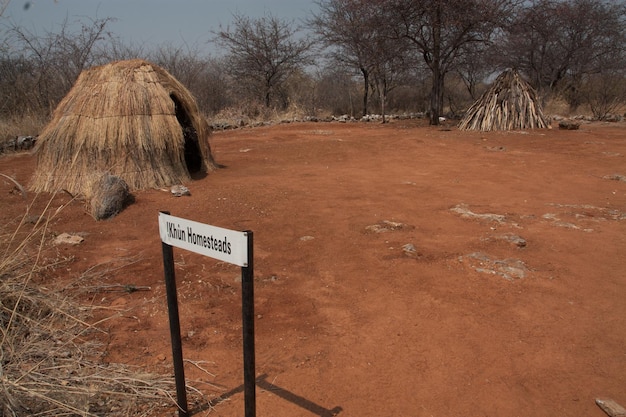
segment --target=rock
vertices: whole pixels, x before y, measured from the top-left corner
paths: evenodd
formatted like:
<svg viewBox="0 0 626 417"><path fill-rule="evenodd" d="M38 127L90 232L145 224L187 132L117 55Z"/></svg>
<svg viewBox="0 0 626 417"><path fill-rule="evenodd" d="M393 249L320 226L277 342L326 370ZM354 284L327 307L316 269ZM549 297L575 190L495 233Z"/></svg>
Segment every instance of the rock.
<svg viewBox="0 0 626 417"><path fill-rule="evenodd" d="M0 153L12 151L18 151L27 150L31 149L35 145L37 138L36 136L18 136L1 143L0 144Z"/></svg>
<svg viewBox="0 0 626 417"><path fill-rule="evenodd" d="M559 129L566 130L578 130L580 126L580 122L571 120L563 120L559 122Z"/></svg>
<svg viewBox="0 0 626 417"><path fill-rule="evenodd" d="M21 150L26 150L31 149L35 145L37 138L32 136L18 136L16 140L16 144L18 149Z"/></svg>
<svg viewBox="0 0 626 417"><path fill-rule="evenodd" d="M346 114L336 117L337 116L333 116L333 121L336 121L342 123L344 123L354 121L356 120L350 116Z"/></svg>
<svg viewBox="0 0 626 417"><path fill-rule="evenodd" d="M133 202L133 198L125 181L119 177L109 174L105 174L93 183L90 194L90 211L93 217L97 220L102 220L112 218L122 211L127 205Z"/></svg>
<svg viewBox="0 0 626 417"><path fill-rule="evenodd" d="M626 409L612 399L605 399L599 398L595 400L595 401L598 406L610 417L626 417Z"/></svg>
<svg viewBox="0 0 626 417"><path fill-rule="evenodd" d="M612 175L607 175L602 178L604 179L626 182L626 176L618 174L614 174Z"/></svg>
<svg viewBox="0 0 626 417"><path fill-rule="evenodd" d="M62 233L55 238L53 242L54 245L68 244L71 245L77 245L83 242L84 238L82 236L76 235L72 235L68 233Z"/></svg>
<svg viewBox="0 0 626 417"><path fill-rule="evenodd" d="M400 230L409 228L413 228L405 224L388 220L383 220L377 224L371 225L366 227L366 230L377 233Z"/></svg>
<svg viewBox="0 0 626 417"><path fill-rule="evenodd" d="M481 252L475 252L459 257L459 261L468 263L475 271L492 275L498 275L510 281L524 278L528 269L523 261L516 259L506 258L508 259L495 259L488 255Z"/></svg>
<svg viewBox="0 0 626 417"><path fill-rule="evenodd" d="M523 238L517 235L511 234L504 234L502 235L496 236L496 239L501 240L503 240L512 244L520 248L523 248L527 246L527 241Z"/></svg>
<svg viewBox="0 0 626 417"><path fill-rule="evenodd" d="M450 210L458 214L463 218L493 221L500 223L504 223L506 220L506 216L498 214L488 213L481 214L472 212L465 204L459 204Z"/></svg>
<svg viewBox="0 0 626 417"><path fill-rule="evenodd" d="M403 245L402 248L403 252L408 256L409 256L413 257L417 255L417 251L414 245L410 243Z"/></svg>
<svg viewBox="0 0 626 417"><path fill-rule="evenodd" d="M171 193L176 197L185 196L189 196L191 195L190 190L186 187L182 185L175 185L171 187Z"/></svg>
<svg viewBox="0 0 626 417"><path fill-rule="evenodd" d="M622 121L623 119L624 118L620 115L608 114L603 119L604 121L609 122L613 122L613 123Z"/></svg>

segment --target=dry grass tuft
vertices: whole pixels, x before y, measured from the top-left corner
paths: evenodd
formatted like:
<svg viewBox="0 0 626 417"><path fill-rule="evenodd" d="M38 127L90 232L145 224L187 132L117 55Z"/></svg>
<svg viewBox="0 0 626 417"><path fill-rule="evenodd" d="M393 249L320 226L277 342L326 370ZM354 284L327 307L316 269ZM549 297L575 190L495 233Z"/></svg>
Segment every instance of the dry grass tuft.
<svg viewBox="0 0 626 417"><path fill-rule="evenodd" d="M173 378L150 374L138 368L102 362L104 346L98 341L105 332L97 327L106 319L93 323L91 307L84 307L72 298L53 289L34 284L50 268L67 260L61 259L47 260L48 224L60 210L53 213L49 202L44 213L33 224L27 221L28 209L15 231L0 230L2 237L0 250L3 255L0 261L0 408L0 416L49 416L154 415L158 407L171 407L176 404L170 393L174 391Z"/></svg>

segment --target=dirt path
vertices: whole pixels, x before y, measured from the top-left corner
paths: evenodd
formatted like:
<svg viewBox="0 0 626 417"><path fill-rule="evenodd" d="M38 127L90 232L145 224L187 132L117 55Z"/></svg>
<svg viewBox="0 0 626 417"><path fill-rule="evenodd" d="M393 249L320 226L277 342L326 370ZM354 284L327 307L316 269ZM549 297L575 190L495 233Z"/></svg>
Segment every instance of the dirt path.
<svg viewBox="0 0 626 417"><path fill-rule="evenodd" d="M586 124L578 131L545 130L529 132L479 133L426 127L399 121L389 124L301 123L215 133L211 141L216 160L227 167L189 184L192 196L176 198L161 190L136 192L136 203L110 221L96 222L74 201L52 223L53 232L82 233L86 240L78 246L57 246L57 256L75 258L46 278L79 283L90 303L120 310L122 314L104 324L109 332L107 360L148 366L162 372L171 372L171 355L157 219L158 210L169 210L173 215L236 230L255 231L255 269L257 372L262 378L257 391L257 416L317 416L605 416L593 399L606 396L626 405L626 181L626 124ZM188 379L211 399L242 385L240 276L238 267L175 249L183 344ZM24 211L25 202L8 182L0 181L0 221L12 225ZM0 171L26 184L36 162L31 155L1 156ZM211 410L203 409L196 415L243 416L243 393L233 392ZM107 290L118 284L143 288L131 293ZM54 208L70 198L60 194L53 202Z"/></svg>

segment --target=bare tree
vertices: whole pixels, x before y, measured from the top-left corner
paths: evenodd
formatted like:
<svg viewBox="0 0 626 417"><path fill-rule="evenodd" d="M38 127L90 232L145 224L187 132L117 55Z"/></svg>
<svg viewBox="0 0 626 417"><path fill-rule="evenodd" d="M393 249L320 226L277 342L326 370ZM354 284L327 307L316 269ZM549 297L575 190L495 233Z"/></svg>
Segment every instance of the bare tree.
<svg viewBox="0 0 626 417"><path fill-rule="evenodd" d="M186 45L186 49L172 44L163 44L150 54L150 60L156 64L164 68L187 87L191 89L195 85L202 82L206 65L205 59L200 58L201 54L196 46L190 46Z"/></svg>
<svg viewBox="0 0 626 417"><path fill-rule="evenodd" d="M430 123L437 125L443 109L444 80L447 73L454 69L459 59L465 51L464 47L469 44L489 42L495 29L499 27L511 10L515 0L387 0L385 8L388 12L388 21L395 26L396 36L408 39L422 56L432 75L432 81L430 99Z"/></svg>
<svg viewBox="0 0 626 417"><path fill-rule="evenodd" d="M223 109L232 105L233 101L232 95L229 92L229 80L226 62L221 58L210 57L204 60L205 64L202 74L201 80L190 88L197 100L199 106L202 111L208 114L216 114Z"/></svg>
<svg viewBox="0 0 626 417"><path fill-rule="evenodd" d="M18 115L20 116L35 109L40 110L38 95L32 89L34 82L33 75L37 73L32 63L25 59L18 57L10 57L5 55L0 60L0 94L2 98L0 105L0 115Z"/></svg>
<svg viewBox="0 0 626 417"><path fill-rule="evenodd" d="M285 81L291 74L312 62L310 53L312 46L312 40L297 36L299 30L292 22L275 17L269 14L261 18L253 19L236 13L233 17L232 27L220 28L215 34L215 42L228 51L226 58L230 72L239 86L247 89L257 97L261 98L267 108L271 107L275 97L280 97L280 91ZM284 107L287 103L283 101L280 105Z"/></svg>
<svg viewBox="0 0 626 417"><path fill-rule="evenodd" d="M455 66L455 71L461 79L470 98L474 101L478 99L480 94L478 87L486 79L493 74L499 63L494 56L493 45L490 43L470 43L463 46L458 61Z"/></svg>
<svg viewBox="0 0 626 417"><path fill-rule="evenodd" d="M370 45L372 59L372 75L373 85L378 94L382 118L382 122L386 123L387 101L389 93L398 86L399 82L403 80L411 58L407 56L404 45L400 42L384 35L375 38Z"/></svg>
<svg viewBox="0 0 626 417"><path fill-rule="evenodd" d="M228 91L229 85L226 73L227 64L222 60L203 56L199 49L196 45L188 45L184 48L177 47L170 44L166 44L159 47L149 55L149 59L156 64L164 68L189 89L194 96L200 109L206 113L217 113L229 104Z"/></svg>
<svg viewBox="0 0 626 417"><path fill-rule="evenodd" d="M360 72L363 80L363 115L368 114L368 105L370 85L378 92L383 120L385 115L387 94L395 87L395 82L406 68L407 56L407 49L402 40L390 36L388 23L384 11L383 2L367 0L321 0L317 2L320 12L308 21L309 26L321 37L322 41L329 50L329 58L340 65L354 68Z"/></svg>
<svg viewBox="0 0 626 417"><path fill-rule="evenodd" d="M0 17L3 16L4 13L10 2L10 0L0 0Z"/></svg>
<svg viewBox="0 0 626 417"><path fill-rule="evenodd" d="M617 72L606 74L594 74L588 77L581 89L587 103L588 103L594 117L599 120L606 120L610 116L615 114L626 102L626 77L623 70L621 73Z"/></svg>
<svg viewBox="0 0 626 417"><path fill-rule="evenodd" d="M111 37L108 41L106 48L102 48L102 53L101 60L106 62L121 60L127 60L140 58L144 58L150 55L150 51L145 44L137 44L122 42L118 37Z"/></svg>
<svg viewBox="0 0 626 417"><path fill-rule="evenodd" d="M626 102L626 57L623 53L603 57L598 64L599 71L589 74L585 74L582 78L578 94L582 96L584 101L589 107L594 117L599 120L605 120L614 115L622 108Z"/></svg>
<svg viewBox="0 0 626 417"><path fill-rule="evenodd" d="M308 22L309 26L321 37L323 43L330 49L329 56L331 60L342 66L355 68L360 72L363 82L362 115L368 114L368 106L370 79L373 63L370 44L376 35L376 29L372 24L369 12L372 8L363 0L321 0L316 2L320 10L319 14L314 14Z"/></svg>
<svg viewBox="0 0 626 417"><path fill-rule="evenodd" d="M359 105L357 98L360 94L357 87L357 83L353 76L353 69L333 63L320 69L316 75L316 105L320 108L327 110L336 115L349 114L352 118L361 110L356 110Z"/></svg>
<svg viewBox="0 0 626 417"><path fill-rule="evenodd" d="M107 26L115 19L109 18L94 20L90 19L78 21L76 26L70 24L67 19L62 24L58 32L47 31L42 37L17 26L13 26L10 30L11 39L7 40L11 47L10 52L5 56L5 60L18 63L25 72L19 74L20 81L27 84L22 85L29 93L30 100L28 104L29 110L39 110L50 111L69 90L82 70L105 61L107 57L106 46L108 41L113 39L113 35L107 31Z"/></svg>
<svg viewBox="0 0 626 417"><path fill-rule="evenodd" d="M561 94L568 100L572 111L580 104L582 96L580 92L581 86L586 76L606 71L610 65L620 69L624 64L623 58L626 41L626 6L623 1L581 0L536 0L520 9L506 33L506 38L501 44L502 55L507 58L506 64L519 69L529 76L533 85L545 97L548 93Z"/></svg>

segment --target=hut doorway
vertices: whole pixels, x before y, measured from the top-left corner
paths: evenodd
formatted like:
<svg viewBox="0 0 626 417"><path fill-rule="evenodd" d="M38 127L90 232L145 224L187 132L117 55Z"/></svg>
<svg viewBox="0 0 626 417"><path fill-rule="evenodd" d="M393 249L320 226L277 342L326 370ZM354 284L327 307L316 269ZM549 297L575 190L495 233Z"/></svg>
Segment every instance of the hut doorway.
<svg viewBox="0 0 626 417"><path fill-rule="evenodd" d="M204 174L202 167L202 156L198 141L198 136L189 116L189 115L176 96L172 94L170 97L174 103L176 117L182 129L184 138L184 151L185 163L188 171L192 178Z"/></svg>

